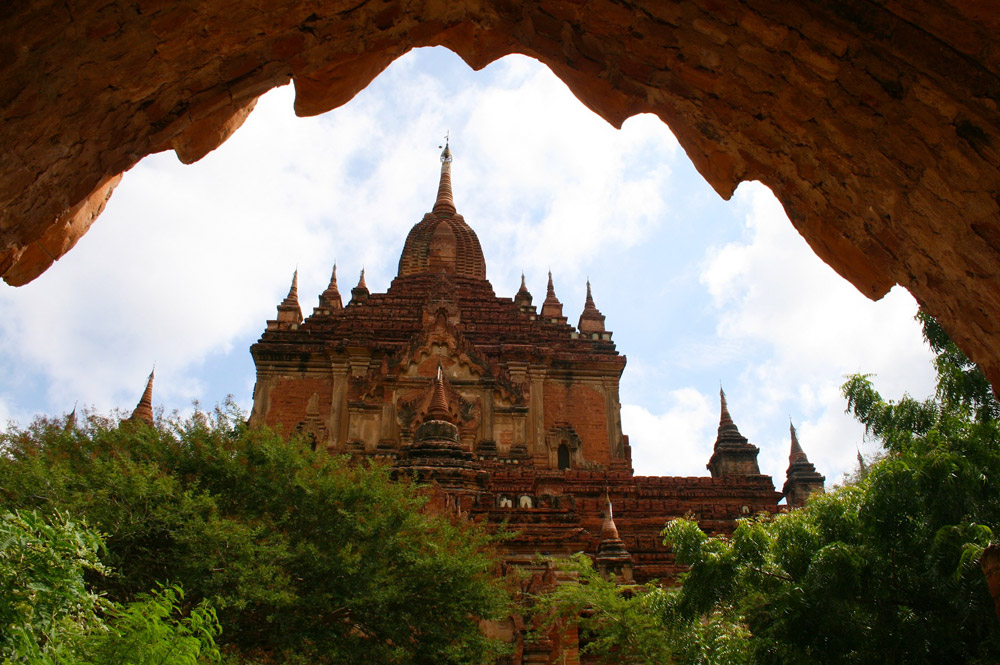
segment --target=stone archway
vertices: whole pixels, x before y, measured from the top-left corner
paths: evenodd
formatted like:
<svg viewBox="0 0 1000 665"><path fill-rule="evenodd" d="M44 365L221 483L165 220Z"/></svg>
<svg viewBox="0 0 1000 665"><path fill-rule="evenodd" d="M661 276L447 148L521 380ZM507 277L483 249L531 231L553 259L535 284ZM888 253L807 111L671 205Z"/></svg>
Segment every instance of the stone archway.
<svg viewBox="0 0 1000 665"><path fill-rule="evenodd" d="M1000 18L988 3L975 0L899 2L864 0L813 0L804 2L691 0L687 2L593 0L584 4L569 0L448 2L419 1L265 0L235 4L221 0L139 0L123 2L28 0L0 7L0 93L0 274L13 286L30 282L73 246L99 215L120 174L147 154L172 148L185 163L200 159L238 128L261 93L292 80L299 115L319 114L346 102L397 57L416 46L446 45L476 69L513 51L538 58L564 80L582 102L616 126L635 113L651 112L667 122L697 167L721 196L728 198L741 180L760 179L776 193L793 223L819 256L870 298L881 298L896 282L908 288L1000 386L1000 176Z"/></svg>

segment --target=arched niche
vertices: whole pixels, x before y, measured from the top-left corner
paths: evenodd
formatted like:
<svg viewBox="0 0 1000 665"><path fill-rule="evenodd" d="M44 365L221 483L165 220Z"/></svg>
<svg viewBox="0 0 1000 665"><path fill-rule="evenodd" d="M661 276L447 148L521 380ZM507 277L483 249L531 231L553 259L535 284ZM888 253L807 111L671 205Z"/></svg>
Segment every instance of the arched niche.
<svg viewBox="0 0 1000 665"><path fill-rule="evenodd" d="M975 0L929 0L883 6L863 0L722 3L706 0L679 3L546 0L542 2L366 3L308 0L233 5L219 0L60 3L36 0L0 8L0 103L0 146L0 275L13 286L30 282L73 246L98 217L121 174L149 153L173 149L184 163L195 161L223 143L251 112L257 97L272 87L292 81L299 115L318 114L345 103L399 55L416 46L446 45L475 69L513 51L530 55L548 65L587 106L616 126L635 113L650 112L667 122L696 166L721 196L729 198L739 181L757 179L773 189L797 229L819 256L870 298L878 299L897 283L906 287L987 373L1000 386L1000 197L1000 15Z"/></svg>

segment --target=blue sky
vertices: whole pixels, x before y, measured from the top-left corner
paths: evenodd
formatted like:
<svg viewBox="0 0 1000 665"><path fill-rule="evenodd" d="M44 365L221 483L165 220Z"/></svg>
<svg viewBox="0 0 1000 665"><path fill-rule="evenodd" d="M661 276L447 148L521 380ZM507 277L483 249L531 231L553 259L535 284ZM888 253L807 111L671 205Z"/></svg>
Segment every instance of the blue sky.
<svg viewBox="0 0 1000 665"><path fill-rule="evenodd" d="M746 182L725 202L701 179L666 126L653 116L632 117L619 132L583 106L545 67L526 57L510 56L475 73L449 50L419 49L401 58L346 106L316 118L295 118L291 85L265 94L243 127L222 147L194 165L184 167L171 152L148 157L126 174L94 228L54 268L25 288L0 287L0 377L0 419L26 423L35 413L65 413L77 403L104 411L133 408L152 363L157 363L156 404L170 411L215 404L231 393L245 409L251 404L254 372L248 349L286 292L293 269L299 269L302 310L310 312L336 260L342 293L348 294L363 266L370 289L384 292L394 274L405 234L434 203L442 135L451 131L455 204L481 238L489 277L498 295L513 296L523 270L537 304L543 299L548 269L571 323L583 308L586 279L628 365L622 380L623 428L630 435L637 473L703 475L718 424L718 388L725 387L734 419L745 436L761 448L760 467L781 485L787 465L789 417L795 422L804 448L830 484L853 466L857 447L870 454L875 448L846 414L838 389L846 373L871 372L886 396L931 394L933 374L914 317L913 297L898 287L879 303L871 303L812 254L766 186Z"/></svg>

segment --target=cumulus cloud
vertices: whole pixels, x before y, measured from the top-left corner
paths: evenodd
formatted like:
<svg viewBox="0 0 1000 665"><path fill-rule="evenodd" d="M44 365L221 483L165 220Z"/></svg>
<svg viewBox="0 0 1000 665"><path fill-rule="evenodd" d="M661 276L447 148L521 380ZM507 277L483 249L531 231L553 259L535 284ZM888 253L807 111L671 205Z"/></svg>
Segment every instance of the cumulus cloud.
<svg viewBox="0 0 1000 665"><path fill-rule="evenodd" d="M627 431L632 447L633 465L637 473L700 476L706 475L706 465L711 455L718 419L718 407L702 394L693 388L688 387L670 391L668 398L669 408L663 413L655 414L643 406L631 404L622 405L622 423L627 423Z"/></svg>

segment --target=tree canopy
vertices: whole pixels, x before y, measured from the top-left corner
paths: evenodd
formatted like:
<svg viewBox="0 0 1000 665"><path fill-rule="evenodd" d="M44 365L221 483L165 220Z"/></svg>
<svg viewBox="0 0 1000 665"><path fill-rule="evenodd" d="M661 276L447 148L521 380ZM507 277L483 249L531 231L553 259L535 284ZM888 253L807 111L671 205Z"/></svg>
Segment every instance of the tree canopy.
<svg viewBox="0 0 1000 665"><path fill-rule="evenodd" d="M205 600L216 610L223 631L218 643L235 659L321 663L465 663L489 661L503 646L482 636L477 620L501 617L508 608L508 593L495 576L491 539L475 525L425 511L426 496L412 483L392 481L385 466L348 463L266 429L246 427L241 412L230 406L152 427L91 416L78 425L58 419L39 419L27 428L0 435L0 507L78 516L105 535L101 561L112 573L90 575L94 590L116 603L131 603L159 584L180 584L190 605Z"/></svg>

